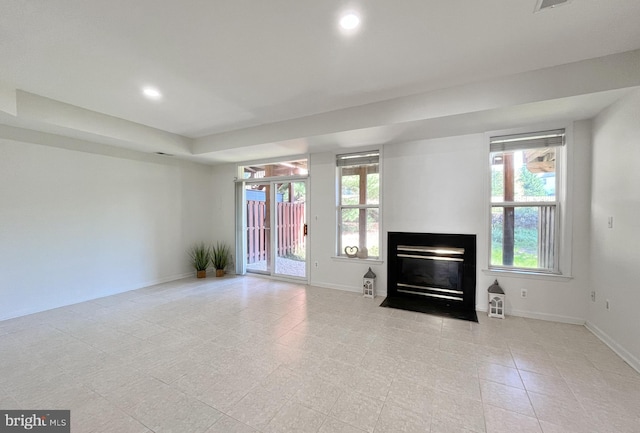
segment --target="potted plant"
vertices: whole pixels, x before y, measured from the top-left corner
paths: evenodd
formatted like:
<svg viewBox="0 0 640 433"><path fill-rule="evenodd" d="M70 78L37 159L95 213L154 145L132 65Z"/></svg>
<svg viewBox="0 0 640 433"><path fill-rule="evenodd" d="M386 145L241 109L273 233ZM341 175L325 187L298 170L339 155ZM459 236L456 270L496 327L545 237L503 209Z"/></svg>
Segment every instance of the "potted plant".
<svg viewBox="0 0 640 433"><path fill-rule="evenodd" d="M230 248L227 244L218 242L212 249L212 254L211 261L216 270L216 276L219 277L223 276L225 272L225 269L229 263L230 255Z"/></svg>
<svg viewBox="0 0 640 433"><path fill-rule="evenodd" d="M191 259L192 266L194 267L197 272L197 278L206 278L206 270L211 260L212 256L211 248L207 246L203 243L193 245L189 251L189 255Z"/></svg>

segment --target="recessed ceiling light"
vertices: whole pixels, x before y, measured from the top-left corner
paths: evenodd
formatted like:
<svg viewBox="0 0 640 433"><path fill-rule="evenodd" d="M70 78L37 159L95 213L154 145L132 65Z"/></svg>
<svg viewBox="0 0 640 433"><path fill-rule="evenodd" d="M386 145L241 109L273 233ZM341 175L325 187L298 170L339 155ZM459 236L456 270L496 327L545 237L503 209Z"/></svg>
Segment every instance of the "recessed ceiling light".
<svg viewBox="0 0 640 433"><path fill-rule="evenodd" d="M343 15L340 19L340 25L343 29L348 30L352 30L356 28L360 25L360 19L358 15L352 12L350 12Z"/></svg>
<svg viewBox="0 0 640 433"><path fill-rule="evenodd" d="M158 100L162 98L162 94L160 93L158 89L151 87L144 87L142 91L145 96L150 99L154 100Z"/></svg>

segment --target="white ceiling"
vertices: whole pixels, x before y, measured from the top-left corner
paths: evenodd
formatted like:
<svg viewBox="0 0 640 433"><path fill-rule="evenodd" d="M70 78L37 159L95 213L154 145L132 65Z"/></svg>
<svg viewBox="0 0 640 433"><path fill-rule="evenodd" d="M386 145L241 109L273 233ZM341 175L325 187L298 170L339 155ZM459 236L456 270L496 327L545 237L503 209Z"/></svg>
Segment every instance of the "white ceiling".
<svg viewBox="0 0 640 433"><path fill-rule="evenodd" d="M0 7L0 95L12 95L16 110L4 109L0 123L143 151L162 151L211 163L304 152L352 144L374 144L455 131L452 122L459 116L478 113L476 130L504 123L506 127L523 121L523 110L528 112L527 121L546 121L555 110L561 118L577 118L592 115L620 96L619 89L640 85L638 80L547 96L547 101L564 100L559 106L535 107L544 101L531 97L519 101L478 107L460 107L443 115L395 113L399 102L421 95L420 103L437 96L441 89L462 89L475 83L499 83L503 77L525 77L527 72L640 49L640 0L575 0L567 5L533 14L536 0L401 0L397 1L205 0L160 1L156 0L2 0ZM347 35L338 29L337 18L346 9L360 12L363 24L360 31ZM331 112L357 117L368 112L374 106L377 119L329 128ZM164 95L160 102L149 101L140 94L143 85L155 85ZM269 138L274 128L284 133ZM579 104L566 98L582 97Z"/></svg>

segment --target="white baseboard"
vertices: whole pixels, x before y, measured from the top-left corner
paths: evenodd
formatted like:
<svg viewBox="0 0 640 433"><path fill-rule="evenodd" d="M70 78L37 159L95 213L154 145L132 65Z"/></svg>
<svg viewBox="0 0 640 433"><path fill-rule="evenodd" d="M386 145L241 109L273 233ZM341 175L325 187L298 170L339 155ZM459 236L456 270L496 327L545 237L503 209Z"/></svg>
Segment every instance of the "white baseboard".
<svg viewBox="0 0 640 433"><path fill-rule="evenodd" d="M192 272L177 274L171 276L163 277L158 279L143 283L138 287L133 288L125 291L136 290L147 287L159 284L175 281L182 279L191 277L195 277L195 271ZM215 273L215 269L213 272Z"/></svg>
<svg viewBox="0 0 640 433"><path fill-rule="evenodd" d="M588 321L585 323L585 327L610 348L618 355L628 364L633 368L640 373L640 360L630 353L623 347L621 346L614 340L608 335L592 323Z"/></svg>
<svg viewBox="0 0 640 433"><path fill-rule="evenodd" d="M581 325L585 325L585 320L581 318L559 315L543 313L526 311L518 310L510 310L507 315L547 321L557 322L570 324ZM487 312L486 309L481 311Z"/></svg>
<svg viewBox="0 0 640 433"><path fill-rule="evenodd" d="M89 297L63 301L59 304L51 305L45 308L32 308L15 311L3 316L0 316L0 321L12 319L42 312L58 308L65 307L102 298L140 289L158 284L161 284L189 277L196 275L192 272L188 272L160 278L146 282L136 284L132 287L127 288L107 294L102 294L99 296Z"/></svg>
<svg viewBox="0 0 640 433"><path fill-rule="evenodd" d="M331 289L343 291L354 292L360 292L360 288L355 288L352 286L334 284L330 283L320 282L310 282L309 285L315 287Z"/></svg>
<svg viewBox="0 0 640 433"><path fill-rule="evenodd" d="M337 290L358 293L362 293L362 287L357 287L321 282L310 282L309 285L315 287L331 289ZM376 297L386 297L387 293L376 290Z"/></svg>

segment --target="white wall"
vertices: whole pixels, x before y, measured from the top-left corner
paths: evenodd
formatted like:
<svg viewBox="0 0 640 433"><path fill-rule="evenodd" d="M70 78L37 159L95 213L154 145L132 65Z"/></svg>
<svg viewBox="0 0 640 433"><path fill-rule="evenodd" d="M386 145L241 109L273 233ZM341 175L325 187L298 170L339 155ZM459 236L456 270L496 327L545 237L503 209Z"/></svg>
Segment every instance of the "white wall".
<svg viewBox="0 0 640 433"><path fill-rule="evenodd" d="M589 303L588 326L615 349L626 360L640 371L640 322L637 315L640 302L640 173L637 166L640 159L640 92L636 92L619 101L596 117L593 127L593 172L591 206L591 290L596 291L596 303ZM607 223L608 217L613 217L613 228L609 229ZM610 311L605 309L606 300L610 301Z"/></svg>
<svg viewBox="0 0 640 433"><path fill-rule="evenodd" d="M174 279L191 273L185 250L196 240L211 241L211 167L168 160L164 163L155 158L125 159L0 139L0 291L2 298L0 305L0 320L142 287L158 282Z"/></svg>
<svg viewBox="0 0 640 433"><path fill-rule="evenodd" d="M488 261L488 231L487 178L488 144L483 134L468 135L388 145L384 148L382 165L383 175L383 251L386 251L386 232L394 231L477 234L477 308L485 311L487 307L486 290L496 277L507 293L507 313L530 317L576 323L584 323L587 305L590 160L591 151L590 122L583 121L573 124L573 155L569 173L573 178L571 236L573 278L529 278L511 275L493 275L486 272ZM358 291L369 262L334 259L335 251L335 163L333 153L311 154L310 169L311 176L310 201L311 283L315 285ZM386 262L371 265L378 278L378 294L386 295ZM528 289L527 299L520 298L520 289Z"/></svg>
<svg viewBox="0 0 640 433"><path fill-rule="evenodd" d="M482 134L469 135L429 140L386 146L384 150L383 182L384 220L385 239L388 231L435 233L468 234L476 235L478 271L486 261L486 240L488 235L485 224L486 203L485 182L487 170L488 151Z"/></svg>
<svg viewBox="0 0 640 433"><path fill-rule="evenodd" d="M376 274L378 283L385 279L385 269L380 260L375 262L336 258L336 169L335 154L328 152L310 155L309 168L310 175L309 194L309 213L310 273L310 281L313 285L351 291L361 291L362 279L370 266ZM378 292L387 290L383 284L378 284Z"/></svg>
<svg viewBox="0 0 640 433"><path fill-rule="evenodd" d="M332 152L310 154L309 206L310 283L317 286L354 291L361 291L362 277L370 265L378 277L378 295L386 296L386 236L388 231L402 231L477 234L477 308L485 311L487 307L486 290L496 277L507 294L507 314L574 323L585 323L588 301L590 168L591 160L591 121L579 121L572 125L572 154L567 173L572 179L569 205L572 210L568 237L571 250L571 278L528 277L511 274L495 274L487 272L488 262L488 206L487 202L488 160L488 143L484 133L387 145L383 148L382 167L382 195L383 256L381 261L352 260L335 258L336 224L335 201L335 156ZM234 164L213 167L215 184L221 186L221 203L216 209L216 238L227 238L232 231L234 214L224 203L233 197ZM528 298L520 298L520 289L528 289Z"/></svg>
<svg viewBox="0 0 640 433"><path fill-rule="evenodd" d="M487 272L489 247L487 205L488 145L483 134L451 137L385 147L384 176L384 221L386 231L404 231L477 234L477 280L476 301L478 310L487 310L486 290L496 277L507 294L507 313L531 317L577 323L583 323L586 312L586 266L588 255L588 241L586 237L588 225L587 210L590 144L588 122L576 122L574 129L574 154L572 172L574 177L573 206L573 279L541 278L531 278L509 274L496 275ZM527 289L528 297L524 299L520 297L520 289Z"/></svg>
<svg viewBox="0 0 640 433"><path fill-rule="evenodd" d="M237 172L235 164L226 164L214 166L211 181L212 192L211 201L213 208L213 222L212 233L213 243L219 242L223 242L231 247L232 255L232 263L228 267L229 272L233 271L236 260L235 247L236 222L235 224L235 190L236 186L234 182Z"/></svg>

